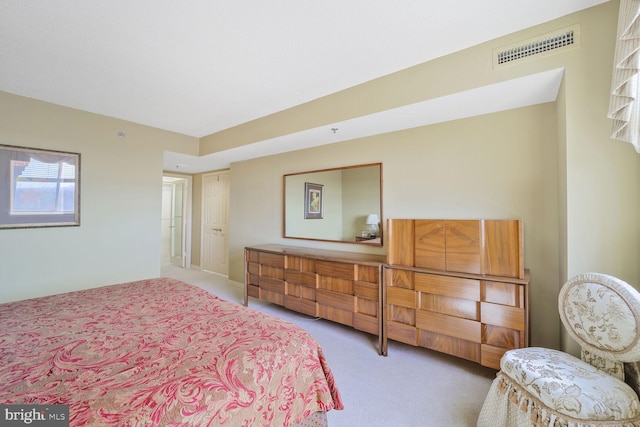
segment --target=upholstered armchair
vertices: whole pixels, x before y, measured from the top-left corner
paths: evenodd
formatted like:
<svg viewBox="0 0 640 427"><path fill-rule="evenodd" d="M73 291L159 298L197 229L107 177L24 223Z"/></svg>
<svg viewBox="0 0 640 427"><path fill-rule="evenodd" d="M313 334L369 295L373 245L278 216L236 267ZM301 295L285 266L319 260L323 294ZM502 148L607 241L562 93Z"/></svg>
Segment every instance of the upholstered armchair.
<svg viewBox="0 0 640 427"><path fill-rule="evenodd" d="M628 284L614 277L596 273L587 273L576 276L563 285L559 294L558 305L561 320L570 336L581 345L581 359L557 350L535 347L510 350L502 357L499 371L489 390L478 420L478 427L515 426L566 426L570 427L609 426L640 427L640 407L637 363L640 359L640 293Z"/></svg>

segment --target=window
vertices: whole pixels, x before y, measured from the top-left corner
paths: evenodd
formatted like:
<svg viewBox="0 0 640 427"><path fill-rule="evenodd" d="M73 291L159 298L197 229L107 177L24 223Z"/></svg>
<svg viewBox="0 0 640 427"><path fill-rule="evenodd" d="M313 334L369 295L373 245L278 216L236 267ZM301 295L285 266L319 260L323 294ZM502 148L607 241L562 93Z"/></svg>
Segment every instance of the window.
<svg viewBox="0 0 640 427"><path fill-rule="evenodd" d="M74 212L75 206L75 165L63 162L52 163L45 163L33 158L29 161L11 160L11 198L10 215L45 214L61 214Z"/></svg>

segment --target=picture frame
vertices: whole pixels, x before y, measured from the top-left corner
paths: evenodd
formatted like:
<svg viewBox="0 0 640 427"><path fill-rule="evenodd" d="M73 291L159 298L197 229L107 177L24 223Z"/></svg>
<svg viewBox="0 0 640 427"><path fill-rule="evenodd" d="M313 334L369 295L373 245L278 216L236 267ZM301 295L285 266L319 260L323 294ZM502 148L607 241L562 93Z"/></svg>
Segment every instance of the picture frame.
<svg viewBox="0 0 640 427"><path fill-rule="evenodd" d="M323 185L305 182L304 211L304 219L323 219Z"/></svg>
<svg viewBox="0 0 640 427"><path fill-rule="evenodd" d="M0 229L80 226L80 154L76 153L0 144Z"/></svg>

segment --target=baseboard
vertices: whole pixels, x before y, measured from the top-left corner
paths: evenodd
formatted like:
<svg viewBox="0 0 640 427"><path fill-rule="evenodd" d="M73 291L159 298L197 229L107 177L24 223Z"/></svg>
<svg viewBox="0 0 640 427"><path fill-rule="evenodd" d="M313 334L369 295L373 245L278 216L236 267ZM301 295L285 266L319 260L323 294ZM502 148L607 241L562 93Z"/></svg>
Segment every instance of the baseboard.
<svg viewBox="0 0 640 427"><path fill-rule="evenodd" d="M242 282L235 281L228 279L227 280L228 284L239 288L244 289L244 283Z"/></svg>

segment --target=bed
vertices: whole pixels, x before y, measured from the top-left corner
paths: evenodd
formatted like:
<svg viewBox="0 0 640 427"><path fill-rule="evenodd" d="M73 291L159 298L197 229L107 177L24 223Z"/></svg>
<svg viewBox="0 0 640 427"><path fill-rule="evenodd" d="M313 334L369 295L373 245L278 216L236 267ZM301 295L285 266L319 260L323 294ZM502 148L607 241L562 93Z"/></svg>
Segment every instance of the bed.
<svg viewBox="0 0 640 427"><path fill-rule="evenodd" d="M223 300L197 287L174 279L158 278L8 303L0 305L0 404L68 404L70 426L153 426L318 426L326 424L326 411L344 408L335 381L321 348L312 336L295 325L241 305Z"/></svg>

